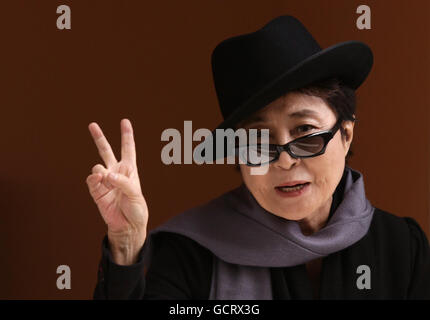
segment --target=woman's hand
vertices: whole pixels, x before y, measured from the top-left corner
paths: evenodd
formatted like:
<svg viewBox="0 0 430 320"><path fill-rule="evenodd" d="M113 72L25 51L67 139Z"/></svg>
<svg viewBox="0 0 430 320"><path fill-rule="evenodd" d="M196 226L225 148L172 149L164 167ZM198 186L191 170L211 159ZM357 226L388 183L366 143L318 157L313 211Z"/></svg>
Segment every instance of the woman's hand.
<svg viewBox="0 0 430 320"><path fill-rule="evenodd" d="M136 156L132 125L128 119L122 119L121 124L121 160L117 161L111 147L97 123L91 123L88 127L105 165L99 164L95 165L86 180L90 193L96 204L103 219L107 225L109 244L115 263L122 265L129 265L137 262L137 256L145 241L148 221L148 208L142 193L136 163Z"/></svg>

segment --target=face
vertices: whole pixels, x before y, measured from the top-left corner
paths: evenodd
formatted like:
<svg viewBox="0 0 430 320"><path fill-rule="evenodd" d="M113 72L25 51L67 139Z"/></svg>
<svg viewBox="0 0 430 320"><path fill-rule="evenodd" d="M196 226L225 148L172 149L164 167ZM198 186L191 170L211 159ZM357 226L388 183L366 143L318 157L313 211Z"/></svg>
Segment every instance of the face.
<svg viewBox="0 0 430 320"><path fill-rule="evenodd" d="M333 138L328 144L324 154L312 158L294 159L286 152L281 152L278 160L269 164L269 169L265 175L251 175L251 167L244 164L239 165L244 182L259 204L268 211L278 216L291 220L311 219L319 214L328 214L331 204L332 196L342 176L345 163L345 158L352 140L354 123L350 121L346 121L341 124L345 131L345 136L338 130ZM269 129L270 135L270 143L283 145L297 138L308 134L331 129L337 121L337 117L334 111L320 98L299 93L291 92L274 101L244 122L239 125L246 129ZM306 185L298 191L291 191L280 186L297 183Z"/></svg>

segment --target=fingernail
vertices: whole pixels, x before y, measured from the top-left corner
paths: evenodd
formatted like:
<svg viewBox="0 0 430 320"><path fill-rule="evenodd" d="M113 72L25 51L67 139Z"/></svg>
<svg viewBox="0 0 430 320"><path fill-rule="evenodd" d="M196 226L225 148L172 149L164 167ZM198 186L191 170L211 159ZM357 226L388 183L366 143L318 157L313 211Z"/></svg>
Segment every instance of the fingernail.
<svg viewBox="0 0 430 320"><path fill-rule="evenodd" d="M111 173L109 173L109 177L114 180L117 179L117 174Z"/></svg>

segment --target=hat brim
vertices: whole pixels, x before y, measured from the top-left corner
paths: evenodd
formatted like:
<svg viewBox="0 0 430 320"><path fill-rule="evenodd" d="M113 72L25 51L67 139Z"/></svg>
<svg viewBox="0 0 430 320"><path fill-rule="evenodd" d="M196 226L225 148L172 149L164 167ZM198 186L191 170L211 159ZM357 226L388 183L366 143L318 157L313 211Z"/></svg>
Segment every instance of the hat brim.
<svg viewBox="0 0 430 320"><path fill-rule="evenodd" d="M212 131L211 136L201 143L211 142L215 149L216 143L216 137L215 133L217 129L221 129L234 128L236 124L269 104L289 91L303 87L317 81L335 77L339 79L354 90L358 88L364 81L367 77L373 65L373 55L371 50L365 43L358 41L349 41L336 44L320 51L304 60L292 68L286 71L251 97L239 107L234 112ZM217 160L216 151L213 154L213 160Z"/></svg>

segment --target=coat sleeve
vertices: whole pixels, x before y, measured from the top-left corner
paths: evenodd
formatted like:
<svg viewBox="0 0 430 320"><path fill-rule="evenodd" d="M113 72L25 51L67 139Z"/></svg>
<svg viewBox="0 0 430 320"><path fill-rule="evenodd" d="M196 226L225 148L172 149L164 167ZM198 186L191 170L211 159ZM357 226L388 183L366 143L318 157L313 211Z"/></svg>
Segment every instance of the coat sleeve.
<svg viewBox="0 0 430 320"><path fill-rule="evenodd" d="M190 299L207 299L209 294L212 268L212 254L192 240L182 235L170 233L161 233L151 239L154 245L150 266L145 274L144 269L144 251L146 247L145 245L139 253L137 264L129 266L121 266L114 263L109 249L107 236L103 239L102 250L102 258L99 265L97 286L94 291L94 299L143 299L147 300Z"/></svg>
<svg viewBox="0 0 430 320"><path fill-rule="evenodd" d="M411 241L411 255L412 259L411 264L411 271L412 269L411 279L408 291L408 299L430 299L430 249L428 240L425 234L416 221L412 218L405 218L405 219L409 226Z"/></svg>
<svg viewBox="0 0 430 320"><path fill-rule="evenodd" d="M97 300L112 299L142 299L144 294L145 284L143 253L144 249L143 247L139 253L137 263L130 266L123 266L116 264L113 260L109 247L107 235L105 236L102 242L102 257L99 264L96 288L95 287L93 298Z"/></svg>

